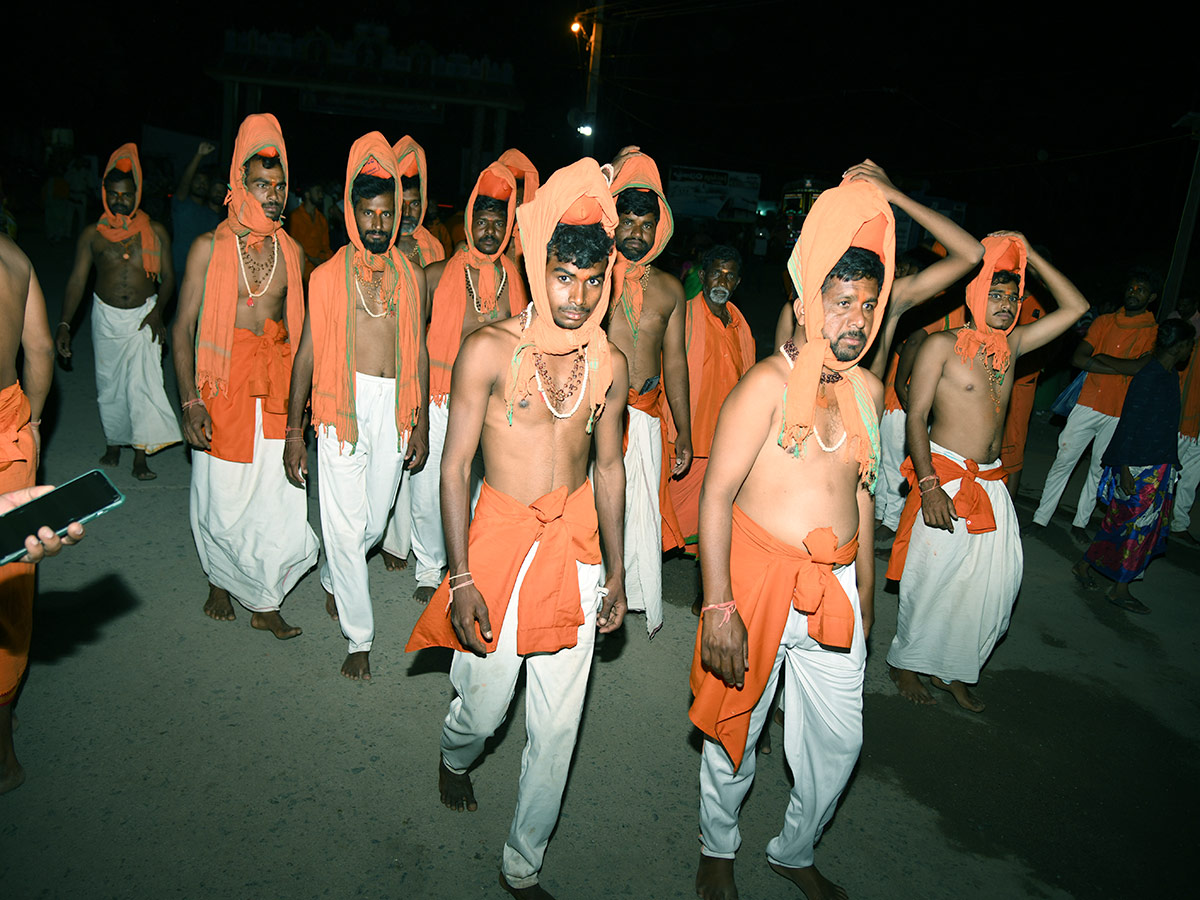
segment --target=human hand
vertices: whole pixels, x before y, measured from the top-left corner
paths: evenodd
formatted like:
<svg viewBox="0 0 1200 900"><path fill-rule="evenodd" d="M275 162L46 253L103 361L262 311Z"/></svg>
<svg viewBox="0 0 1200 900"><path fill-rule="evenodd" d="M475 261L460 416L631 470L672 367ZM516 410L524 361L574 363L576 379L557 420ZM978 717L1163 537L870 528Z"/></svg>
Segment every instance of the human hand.
<svg viewBox="0 0 1200 900"><path fill-rule="evenodd" d="M953 503L943 489L936 485L933 489L921 494L921 508L925 523L929 527L942 529L954 533L953 523L958 517Z"/></svg>
<svg viewBox="0 0 1200 900"><path fill-rule="evenodd" d="M454 589L451 595L450 615L451 623L457 638L464 648L482 658L487 656L486 642L492 641L492 633L488 611L485 601L472 582L467 583ZM478 622L478 633L475 627Z"/></svg>
<svg viewBox="0 0 1200 900"><path fill-rule="evenodd" d="M873 184L882 190L886 197L890 200L892 195L899 193L882 168L868 158L862 163L851 167L843 173L843 179L851 182L864 181Z"/></svg>
<svg viewBox="0 0 1200 900"><path fill-rule="evenodd" d="M203 141L198 146L196 154L199 157L203 157L211 154L216 151L216 146L213 142Z"/></svg>
<svg viewBox="0 0 1200 900"><path fill-rule="evenodd" d="M283 464L287 479L293 486L304 488L308 472L308 460L307 449L302 436L293 437L289 435L285 440L283 454Z"/></svg>
<svg viewBox="0 0 1200 900"><path fill-rule="evenodd" d="M56 329L55 342L56 350L61 357L68 359L72 358L71 341L71 335L69 325L64 322L60 322Z"/></svg>
<svg viewBox="0 0 1200 900"><path fill-rule="evenodd" d="M623 579L610 575L605 584L606 593L602 595L602 602L597 618L600 633L606 634L614 631L622 625L627 608L627 602L624 590Z"/></svg>
<svg viewBox="0 0 1200 900"><path fill-rule="evenodd" d="M139 331L149 325L151 332L152 340L165 346L165 326L162 320L161 314L156 306L144 317L139 326Z"/></svg>
<svg viewBox="0 0 1200 900"><path fill-rule="evenodd" d="M1135 493L1136 483L1130 468L1122 465L1120 473L1120 483L1121 489L1127 496L1131 496Z"/></svg>
<svg viewBox="0 0 1200 900"><path fill-rule="evenodd" d="M41 526L36 535L27 536L24 542L27 555L16 561L32 564L38 563L46 556L57 555L63 547L75 544L84 537L84 527L75 521L68 526L67 534L61 537L48 526ZM52 485L41 485L0 494L0 514L6 513L45 494L54 489Z"/></svg>
<svg viewBox="0 0 1200 900"><path fill-rule="evenodd" d="M693 454L690 437L683 439L681 435L675 442L674 459L671 476L678 479L683 477L689 470L693 460Z"/></svg>
<svg viewBox="0 0 1200 900"><path fill-rule="evenodd" d="M427 461L429 440L428 435L429 428L427 415L422 414L410 436L404 463L404 468L412 474L419 473Z"/></svg>
<svg viewBox="0 0 1200 900"><path fill-rule="evenodd" d="M730 610L726 622L726 610L714 609L702 610L701 635L701 659L703 667L722 679L728 686L740 688L744 686L744 675L749 667L748 636L744 623L736 608ZM732 603L732 594L727 594L724 602Z"/></svg>
<svg viewBox="0 0 1200 900"><path fill-rule="evenodd" d="M212 426L212 420L203 404L194 404L183 411L183 430L185 439L193 446L202 450L207 450L211 448Z"/></svg>

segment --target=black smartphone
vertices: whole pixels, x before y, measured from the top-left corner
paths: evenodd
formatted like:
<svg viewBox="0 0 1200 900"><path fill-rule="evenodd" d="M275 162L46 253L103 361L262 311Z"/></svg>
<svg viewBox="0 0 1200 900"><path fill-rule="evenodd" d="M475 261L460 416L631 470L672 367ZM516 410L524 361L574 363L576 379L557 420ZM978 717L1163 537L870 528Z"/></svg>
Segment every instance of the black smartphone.
<svg viewBox="0 0 1200 900"><path fill-rule="evenodd" d="M0 553L4 554L0 564L5 564L20 559L26 552L24 542L27 535L35 535L42 526L49 526L62 536L72 522L85 523L122 504L126 498L99 469L83 474L45 494L0 516Z"/></svg>

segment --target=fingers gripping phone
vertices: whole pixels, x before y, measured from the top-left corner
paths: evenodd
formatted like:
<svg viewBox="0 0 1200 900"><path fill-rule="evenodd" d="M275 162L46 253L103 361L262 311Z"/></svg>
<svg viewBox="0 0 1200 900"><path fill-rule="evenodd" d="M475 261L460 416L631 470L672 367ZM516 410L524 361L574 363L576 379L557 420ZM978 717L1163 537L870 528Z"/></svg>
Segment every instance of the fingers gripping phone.
<svg viewBox="0 0 1200 900"><path fill-rule="evenodd" d="M36 535L41 526L48 526L61 536L66 534L68 526L73 522L85 523L121 505L126 498L100 470L92 470L23 505L0 516L0 564L6 564L20 559L27 552L24 545L27 536Z"/></svg>

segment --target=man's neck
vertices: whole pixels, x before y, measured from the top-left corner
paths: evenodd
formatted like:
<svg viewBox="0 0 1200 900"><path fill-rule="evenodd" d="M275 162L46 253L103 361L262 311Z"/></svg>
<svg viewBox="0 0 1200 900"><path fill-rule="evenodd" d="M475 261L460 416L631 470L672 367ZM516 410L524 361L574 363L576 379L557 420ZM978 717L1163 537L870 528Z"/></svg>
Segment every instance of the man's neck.
<svg viewBox="0 0 1200 900"><path fill-rule="evenodd" d="M710 312L724 324L729 325L731 321L731 315L728 309L728 302L721 304L717 304L710 301L706 294L704 297L704 301Z"/></svg>
<svg viewBox="0 0 1200 900"><path fill-rule="evenodd" d="M307 214L311 217L315 213L316 209L316 205L306 198L303 202L303 205Z"/></svg>

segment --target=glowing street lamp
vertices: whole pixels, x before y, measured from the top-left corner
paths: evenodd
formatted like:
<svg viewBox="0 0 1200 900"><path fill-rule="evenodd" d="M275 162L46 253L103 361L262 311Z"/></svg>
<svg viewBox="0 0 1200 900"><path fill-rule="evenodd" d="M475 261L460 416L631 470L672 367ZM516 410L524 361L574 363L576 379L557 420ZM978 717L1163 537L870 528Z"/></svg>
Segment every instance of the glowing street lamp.
<svg viewBox="0 0 1200 900"><path fill-rule="evenodd" d="M581 125L577 128L578 133L586 137L590 137L593 133L592 125L585 124Z"/></svg>

